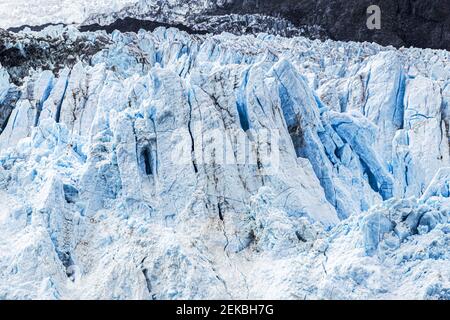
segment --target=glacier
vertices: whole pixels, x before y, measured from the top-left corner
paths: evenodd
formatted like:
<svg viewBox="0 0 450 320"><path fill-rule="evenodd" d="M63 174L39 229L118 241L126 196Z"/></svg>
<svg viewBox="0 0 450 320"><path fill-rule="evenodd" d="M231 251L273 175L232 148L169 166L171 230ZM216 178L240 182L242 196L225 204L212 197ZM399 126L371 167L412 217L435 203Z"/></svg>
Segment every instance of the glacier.
<svg viewBox="0 0 450 320"><path fill-rule="evenodd" d="M112 12L119 11L128 6L135 4L139 0L79 0L75 1L67 0L54 0L38 1L35 6L30 6L28 0L2 0L0 4L1 19L0 22L0 28L20 27L26 25L31 26L35 26L54 23L64 23L68 24L75 23L80 23L87 19L92 15L99 14L111 14Z"/></svg>
<svg viewBox="0 0 450 320"><path fill-rule="evenodd" d="M227 33L216 35L191 35L173 28L159 28L152 32L124 33L80 32L73 27L51 26L39 32L27 30L3 37L3 47L28 59L17 65L6 59L0 69L0 266L0 299L427 299L450 299L450 52L441 50L383 47L376 44L311 40L301 37L287 38L266 34L237 36ZM49 67L26 49L35 42L42 47L53 47L57 42L74 49L67 53L56 52Z"/></svg>

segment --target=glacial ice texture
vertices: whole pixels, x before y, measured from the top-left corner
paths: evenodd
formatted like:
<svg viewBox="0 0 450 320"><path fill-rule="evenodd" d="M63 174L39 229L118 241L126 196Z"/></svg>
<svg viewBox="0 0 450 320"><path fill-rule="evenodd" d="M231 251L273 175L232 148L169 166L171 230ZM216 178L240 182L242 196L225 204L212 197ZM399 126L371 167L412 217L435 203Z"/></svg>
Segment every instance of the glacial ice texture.
<svg viewBox="0 0 450 320"><path fill-rule="evenodd" d="M238 37L226 33L214 36L192 36L174 29L158 28L154 33L80 33L72 28L51 27L39 33L22 33L15 44L18 48L31 37L42 35L75 43L81 36L85 42L94 42L100 36L109 38L108 44L94 56L58 70L34 70L18 84L13 84L6 69L0 66L0 109L1 113L0 158L0 298L55 299L209 299L213 298L360 299L377 298L450 299L450 156L449 152L450 52L442 51L386 48L373 44L311 41L301 37L289 39L264 34Z"/></svg>
<svg viewBox="0 0 450 320"><path fill-rule="evenodd" d="M1 0L0 5L1 18L0 21L0 28L19 27L25 25L36 26L51 23L64 23L68 24L75 23L80 23L93 14L109 14L112 12L120 10L128 5L134 4L139 0L79 0L75 1L69 0L57 0L35 1L32 6L28 0Z"/></svg>

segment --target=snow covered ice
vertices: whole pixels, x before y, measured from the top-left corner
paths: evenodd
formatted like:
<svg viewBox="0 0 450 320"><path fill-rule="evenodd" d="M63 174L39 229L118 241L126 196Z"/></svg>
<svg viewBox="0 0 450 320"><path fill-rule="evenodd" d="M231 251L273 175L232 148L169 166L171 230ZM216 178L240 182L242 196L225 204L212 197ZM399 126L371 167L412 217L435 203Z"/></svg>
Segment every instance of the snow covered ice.
<svg viewBox="0 0 450 320"><path fill-rule="evenodd" d="M0 28L19 27L25 25L33 26L37 25L41 25L49 23L81 23L92 15L101 13L106 14L119 10L129 5L135 4L138 0L78 0L74 1L70 0L50 0L35 2L32 6L28 0L1 0L0 5L1 18L0 21Z"/></svg>
<svg viewBox="0 0 450 320"><path fill-rule="evenodd" d="M34 38L59 39L88 46L105 37L104 47L87 60L76 56L74 64L55 69L35 68L17 84L17 69L0 66L0 293L0 299L339 299L450 299L450 109L450 52L425 49L397 49L365 43L339 42L277 37L266 34L239 37L227 33L211 36L190 35L172 28L138 33L79 33L75 28L50 27L40 32L23 31L9 45L21 49Z"/></svg>

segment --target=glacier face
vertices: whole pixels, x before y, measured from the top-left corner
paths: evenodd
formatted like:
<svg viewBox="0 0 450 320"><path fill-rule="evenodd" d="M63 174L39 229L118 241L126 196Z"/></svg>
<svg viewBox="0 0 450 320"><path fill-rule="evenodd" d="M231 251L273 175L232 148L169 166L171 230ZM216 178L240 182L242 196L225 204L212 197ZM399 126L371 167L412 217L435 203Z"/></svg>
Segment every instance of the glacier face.
<svg viewBox="0 0 450 320"><path fill-rule="evenodd" d="M449 132L450 110L450 52L444 51L387 48L372 44L314 41L299 37L290 39L264 34L240 37L225 33L213 36L189 35L174 29L158 28L155 32L123 33L80 33L75 28L50 27L41 32L21 32L2 46L23 53L34 38L43 46L63 42L67 47L95 49L70 52L66 66L34 64L30 72L10 63L0 68L0 203L5 204L0 210L0 298L192 299L223 298L284 298L289 299L450 298L450 171Z"/></svg>

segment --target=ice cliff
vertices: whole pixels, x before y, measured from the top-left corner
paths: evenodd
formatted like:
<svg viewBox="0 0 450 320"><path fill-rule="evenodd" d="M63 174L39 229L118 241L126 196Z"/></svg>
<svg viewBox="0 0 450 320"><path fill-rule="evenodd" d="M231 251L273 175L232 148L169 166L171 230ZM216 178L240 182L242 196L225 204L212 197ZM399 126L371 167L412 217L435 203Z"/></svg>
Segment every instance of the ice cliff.
<svg viewBox="0 0 450 320"><path fill-rule="evenodd" d="M17 34L2 34L0 79L0 299L37 298L53 299L82 298L144 299L217 298L359 299L378 298L450 299L450 154L449 150L450 94L450 52L425 49L397 49L365 43L314 41L299 37L289 39L265 34L254 36L214 35L192 35L173 29L160 28L153 32L126 33L80 32L73 28L50 27L40 32L25 31ZM37 47L53 49L48 58Z"/></svg>

